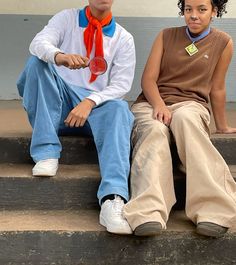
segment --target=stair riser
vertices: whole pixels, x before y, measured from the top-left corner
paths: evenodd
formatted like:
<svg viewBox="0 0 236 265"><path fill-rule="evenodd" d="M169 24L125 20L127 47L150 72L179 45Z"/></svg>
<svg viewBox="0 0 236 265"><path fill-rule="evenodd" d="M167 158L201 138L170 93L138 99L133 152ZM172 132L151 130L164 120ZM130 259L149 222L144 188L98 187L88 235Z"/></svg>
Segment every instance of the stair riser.
<svg viewBox="0 0 236 265"><path fill-rule="evenodd" d="M99 178L90 177L86 177L78 179L75 178L62 180L58 180L56 178L18 178L2 177L0 180L0 210L64 210L68 209L72 210L89 209L99 209L98 200L96 196L100 180ZM183 209L185 204L185 178L175 180L175 188L177 200L175 207L177 209Z"/></svg>
<svg viewBox="0 0 236 265"><path fill-rule="evenodd" d="M89 138L85 138L77 137L79 138L69 137L61 137L62 150L60 162L62 164L93 164L98 163L96 148L93 139ZM0 138L0 163L31 163L33 162L30 156L30 138Z"/></svg>
<svg viewBox="0 0 236 265"><path fill-rule="evenodd" d="M98 177L86 177L78 179L57 180L56 178L18 178L2 177L0 180L0 210L64 210L71 209L69 210L91 209L99 209L98 200L96 196L100 180ZM180 210L185 208L185 193L186 187L184 178L179 178L175 180L175 190L177 201L174 208Z"/></svg>
<svg viewBox="0 0 236 265"><path fill-rule="evenodd" d="M191 265L195 264L202 265L229 265L236 264L236 257L235 253L236 245L236 234L228 234L224 237L216 240L212 239L207 239L199 237L192 232L163 232L163 234L153 238L139 238L132 236L118 236L109 234L105 232L10 232L0 233L0 264L8 265L24 265L28 264L33 265L106 265L134 265L180 265L178 264Z"/></svg>
<svg viewBox="0 0 236 265"><path fill-rule="evenodd" d="M78 179L58 180L55 178L0 178L0 210L27 210L31 209L42 210L54 210L77 209L98 209L98 201L96 196L99 183L99 178L93 178L87 177Z"/></svg>
<svg viewBox="0 0 236 265"><path fill-rule="evenodd" d="M213 143L217 150L219 150L222 155L224 158L227 164L231 165L236 164L236 140L235 138L229 139L231 138L227 139L220 138L218 139L212 139L212 143Z"/></svg>
<svg viewBox="0 0 236 265"><path fill-rule="evenodd" d="M91 164L98 163L96 148L94 144L93 139L89 138L73 137L61 137L62 148L63 147L61 156L60 163L65 164L85 164L83 163ZM18 138L0 138L0 151L1 149L0 158L0 163L27 163L32 162L30 157L29 152L30 139L26 137ZM213 143L220 152L228 164L236 164L236 138L229 139L220 138L216 139L212 139Z"/></svg>

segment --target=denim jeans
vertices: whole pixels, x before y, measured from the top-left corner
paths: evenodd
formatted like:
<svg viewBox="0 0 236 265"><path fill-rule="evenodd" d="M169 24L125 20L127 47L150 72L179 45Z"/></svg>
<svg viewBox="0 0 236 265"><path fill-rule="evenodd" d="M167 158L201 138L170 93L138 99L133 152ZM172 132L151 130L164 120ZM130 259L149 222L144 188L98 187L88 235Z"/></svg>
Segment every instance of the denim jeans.
<svg viewBox="0 0 236 265"><path fill-rule="evenodd" d="M60 154L62 147L58 136L60 131L66 129L64 122L70 111L82 100L91 93L86 89L66 83L57 73L51 64L46 63L34 56L31 56L18 80L17 85L20 94L23 98L23 105L28 115L29 120L33 130L30 151L31 156L35 162L45 159L52 158L60 158ZM85 125L80 129L74 129L80 132L92 135L97 149L101 176L102 177L98 192L99 203L103 197L110 194L116 194L121 196L127 200L129 199L128 184L128 180L130 168L130 139L134 118L128 107L128 103L120 99L107 101L93 108L89 116Z"/></svg>

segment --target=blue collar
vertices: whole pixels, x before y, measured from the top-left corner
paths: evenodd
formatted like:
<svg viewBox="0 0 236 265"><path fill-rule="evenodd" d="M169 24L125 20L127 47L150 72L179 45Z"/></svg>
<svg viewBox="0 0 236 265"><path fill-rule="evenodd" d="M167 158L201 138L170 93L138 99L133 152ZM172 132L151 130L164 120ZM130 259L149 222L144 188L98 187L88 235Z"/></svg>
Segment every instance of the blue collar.
<svg viewBox="0 0 236 265"><path fill-rule="evenodd" d="M204 38L210 33L211 29L209 26L203 33L202 32L199 36L195 37L192 37L190 34L188 27L186 27L186 33L190 40L194 43Z"/></svg>
<svg viewBox="0 0 236 265"><path fill-rule="evenodd" d="M109 37L113 37L114 34L116 29L116 25L114 17L112 17L112 19L109 25L105 26L102 28L103 34ZM86 7L85 8L79 11L79 26L85 28L88 26L88 19L87 19L85 11Z"/></svg>

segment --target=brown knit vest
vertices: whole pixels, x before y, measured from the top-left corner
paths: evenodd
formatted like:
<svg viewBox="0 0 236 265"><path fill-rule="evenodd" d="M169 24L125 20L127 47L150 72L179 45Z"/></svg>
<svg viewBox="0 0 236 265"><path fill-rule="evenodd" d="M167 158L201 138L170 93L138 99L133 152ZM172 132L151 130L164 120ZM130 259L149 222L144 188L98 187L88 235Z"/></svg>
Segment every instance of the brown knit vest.
<svg viewBox="0 0 236 265"><path fill-rule="evenodd" d="M186 33L186 26L183 27L171 28L163 30L163 47L164 47L159 78L158 78L157 83L160 94L166 105L170 105L176 103L184 101L196 101L208 108L209 99L209 95L211 88L211 82L216 65L221 56L223 51L230 39L229 35L212 27L210 34L201 40L195 43L195 45L198 49L198 53L191 56L186 52L185 47L191 44L191 42ZM135 103L142 101L147 101L143 93L141 93Z"/></svg>

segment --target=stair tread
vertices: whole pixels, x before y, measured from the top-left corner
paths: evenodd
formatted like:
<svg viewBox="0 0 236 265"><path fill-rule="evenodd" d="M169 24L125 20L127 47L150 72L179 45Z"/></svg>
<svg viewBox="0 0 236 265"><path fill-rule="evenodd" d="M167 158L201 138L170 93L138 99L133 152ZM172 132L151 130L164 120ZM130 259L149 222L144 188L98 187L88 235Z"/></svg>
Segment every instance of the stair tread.
<svg viewBox="0 0 236 265"><path fill-rule="evenodd" d="M77 179L86 177L95 178L100 178L100 174L99 167L97 164L92 164L70 165L60 164L59 167L58 171L56 176L52 178L47 178L50 179L58 180L63 179ZM33 165L29 164L24 164L0 163L0 178L25 178L40 179L37 177L33 177L32 174L32 169ZM236 178L236 165L229 165L229 169L230 169L232 175ZM182 176L178 174L177 178L182 178ZM44 178L46 177L41 177Z"/></svg>
<svg viewBox="0 0 236 265"><path fill-rule="evenodd" d="M91 178L100 178L100 174L98 165L96 164L92 164L86 165L88 164L74 165L68 165L60 164L59 167L57 174L53 179L57 180L62 179L72 179L77 178L75 179L83 178L87 176ZM32 169L33 165L31 164L15 164L5 163L1 164L0 162L0 178L3 177L7 177L12 178L10 177L19 178L33 178L38 179L37 177L33 177L32 174ZM51 179L53 178L48 178Z"/></svg>
<svg viewBox="0 0 236 265"><path fill-rule="evenodd" d="M86 210L74 211L66 210L68 211L60 210L53 211L31 210L23 211L0 211L0 231L9 232L14 231L50 231L73 232L99 232L106 231L104 227L99 224L99 210ZM195 226L185 215L184 211L173 211L167 224L167 229L163 232L190 232L195 230ZM230 230L230 232L236 233L236 224Z"/></svg>
<svg viewBox="0 0 236 265"><path fill-rule="evenodd" d="M6 101L1 100L0 103L0 124L6 124L9 126L1 126L0 131L0 137L31 137L32 130L30 125L28 121L27 115L22 106L21 101L17 100ZM235 120L236 110L234 104L227 103L227 110L226 108L228 122L232 127L236 127L236 118ZM219 138L236 139L236 134L212 134L212 138L216 139ZM214 122L212 119L210 126L212 133L215 129L214 126Z"/></svg>

